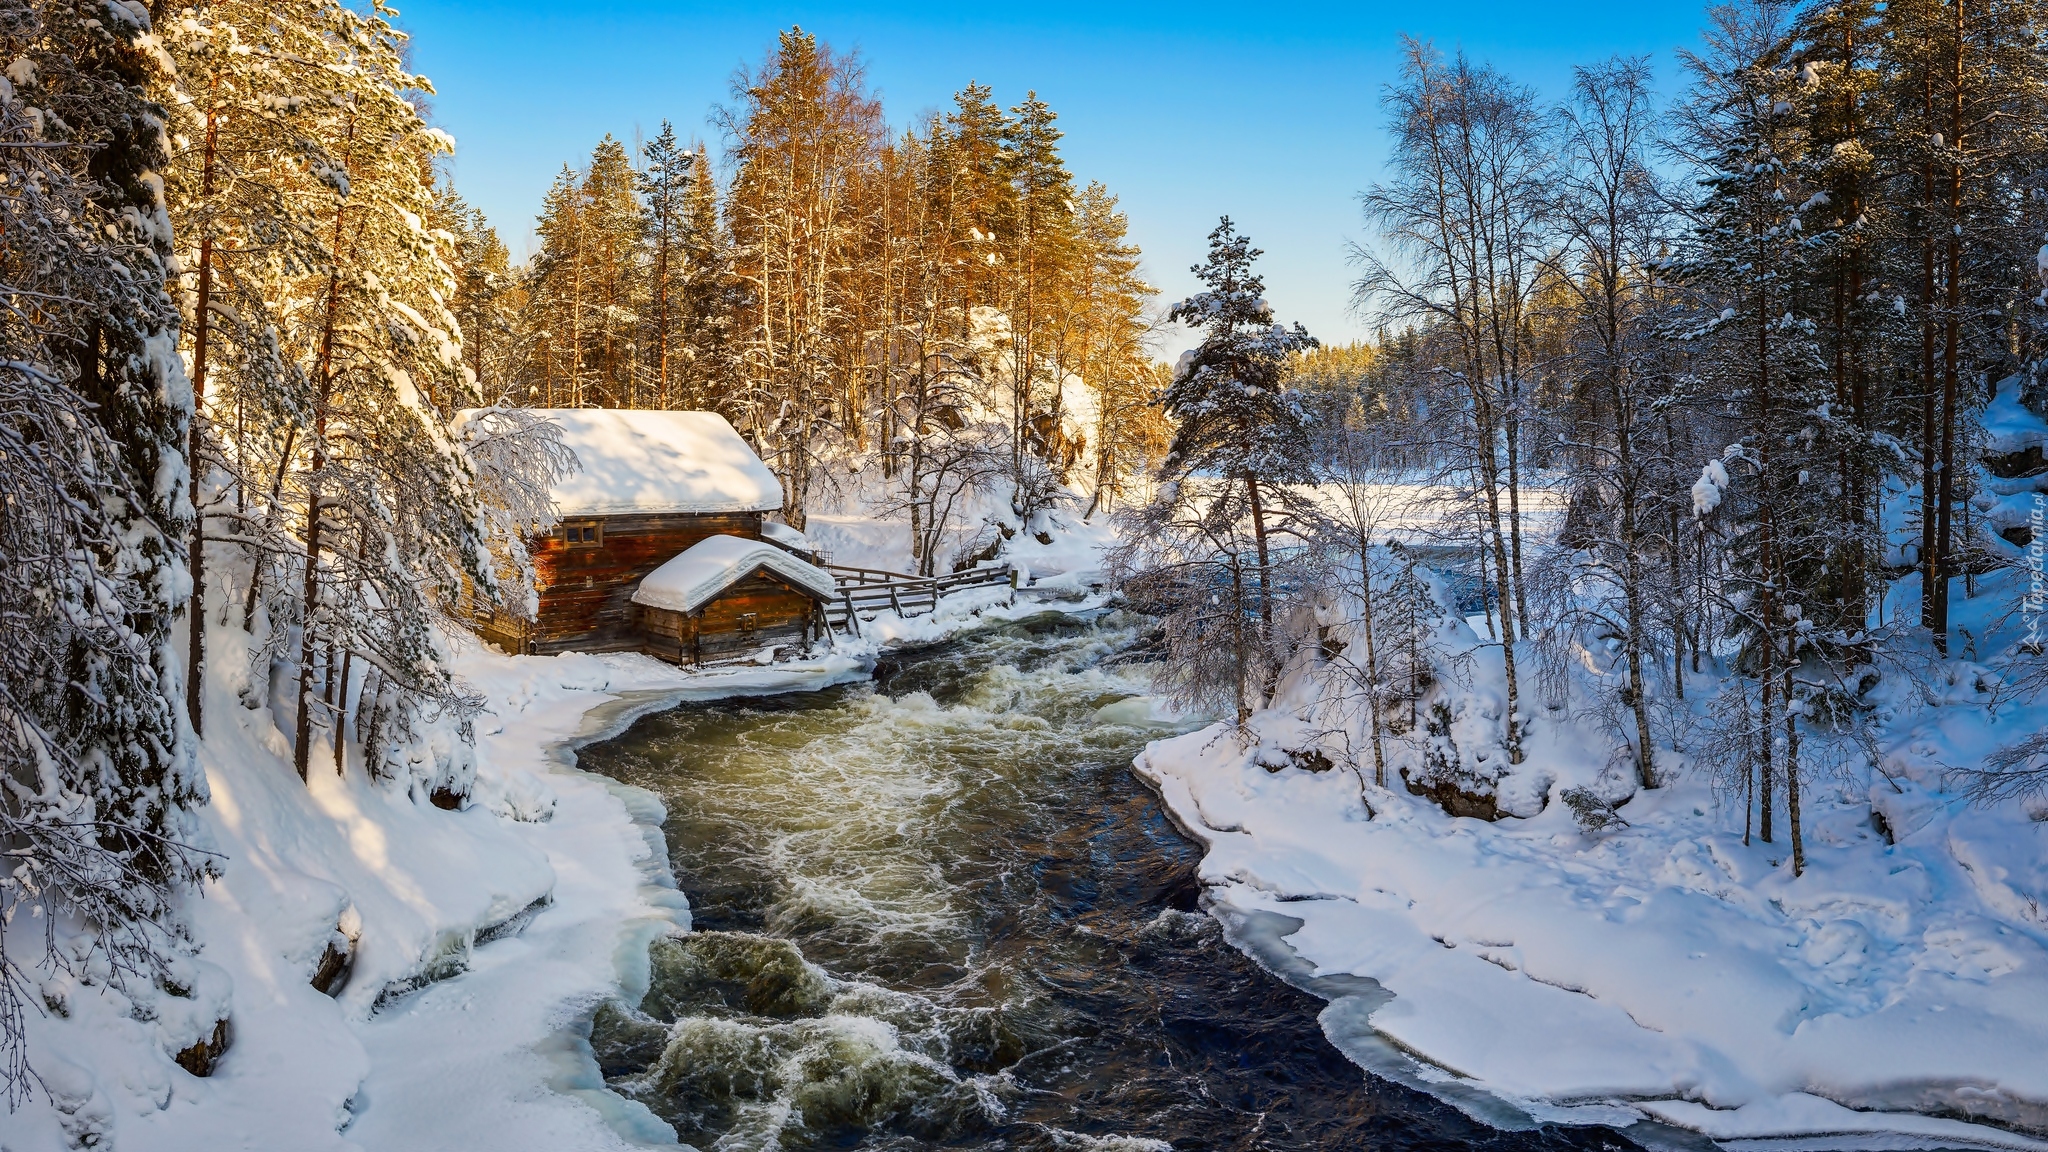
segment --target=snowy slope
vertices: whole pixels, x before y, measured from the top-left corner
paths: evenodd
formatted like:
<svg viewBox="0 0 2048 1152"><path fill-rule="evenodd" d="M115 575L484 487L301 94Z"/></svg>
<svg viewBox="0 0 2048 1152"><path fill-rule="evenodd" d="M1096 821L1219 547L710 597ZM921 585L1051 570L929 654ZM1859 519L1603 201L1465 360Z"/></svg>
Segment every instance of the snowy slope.
<svg viewBox="0 0 2048 1152"><path fill-rule="evenodd" d="M341 777L323 752L303 784L290 767L290 747L267 710L241 707L235 675L216 676L209 686L210 733L201 753L213 800L202 812L222 873L187 908L202 970L231 1014L233 1044L210 1078L194 1078L168 1056L188 1038L162 1040L120 992L89 986L56 987L70 1015L33 1021L32 1058L55 1092L0 1120L0 1147L60 1148L91 1126L121 1150L274 1149L625 1148L615 1128L632 1126L616 1096L572 1090L598 1085L563 1035L576 1014L632 978L631 945L688 919L657 852L660 806L641 793L574 770L564 747L683 698L820 687L867 674L856 656L831 655L803 664L690 676L645 657L510 657L470 650L458 670L491 701L479 724L477 801L460 812L446 812L364 779L357 762ZM337 999L316 991L307 981L337 925L358 938L353 971ZM215 669L246 669L248 658L222 629L212 655Z"/></svg>
<svg viewBox="0 0 2048 1152"><path fill-rule="evenodd" d="M1345 741L1319 709L1323 688L1311 668L1298 669L1243 740L1222 725L1150 746L1136 766L1208 850L1201 873L1223 918L1286 925L1246 944L1279 972L1306 961L1317 975L1351 974L1373 982L1374 994L1332 1004L1325 1030L1362 1064L1435 1090L1478 1116L1514 1126L1537 1118L1609 1123L1648 1118L1723 1139L1800 1136L1816 1147L1870 1148L1876 1132L1893 1146L2048 1147L2048 827L2022 806L1974 809L1945 789L1946 771L2048 723L2048 706L1986 710L1984 670L1960 661L1934 672L1950 689L1938 704L1892 684L1880 690L1887 727L1880 764L1809 761L1806 874L1793 877L1785 843L1743 845L1740 803L1731 811L1696 771L1623 805L1626 828L1588 834L1558 797L1566 786L1611 786L1612 741L1596 722L1550 711L1531 721L1528 760L1502 781L1502 792L1528 791L1527 818L1455 819L1427 800L1343 769ZM1463 695L1477 716L1501 714L1500 655L1464 631L1474 665ZM1318 774L1287 766L1286 750L1322 748L1341 768ZM1965 603L1965 627L1985 629L2007 586ZM1875 809L1898 839L1889 844L1871 820Z"/></svg>

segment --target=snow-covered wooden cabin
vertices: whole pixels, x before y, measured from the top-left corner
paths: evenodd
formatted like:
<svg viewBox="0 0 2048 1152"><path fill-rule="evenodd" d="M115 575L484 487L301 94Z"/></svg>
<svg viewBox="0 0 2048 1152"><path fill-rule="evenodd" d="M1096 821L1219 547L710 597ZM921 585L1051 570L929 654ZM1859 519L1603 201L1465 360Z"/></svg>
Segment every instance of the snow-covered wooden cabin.
<svg viewBox="0 0 2048 1152"><path fill-rule="evenodd" d="M834 579L813 563L801 535L766 518L781 507L780 482L722 416L710 412L562 409L549 411L578 460L578 472L558 484L553 494L561 519L552 535L529 542L539 596L537 619L529 622L500 613L478 620L481 635L509 651L524 653L643 651L674 661L695 662L812 640L826 628L823 606L834 597Z"/></svg>

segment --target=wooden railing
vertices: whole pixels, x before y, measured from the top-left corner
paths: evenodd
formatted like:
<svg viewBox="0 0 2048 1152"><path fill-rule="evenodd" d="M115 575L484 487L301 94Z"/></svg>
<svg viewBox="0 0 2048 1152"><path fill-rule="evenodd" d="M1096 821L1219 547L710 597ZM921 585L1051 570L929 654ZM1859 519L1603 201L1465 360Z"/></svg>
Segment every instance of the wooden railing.
<svg viewBox="0 0 2048 1152"><path fill-rule="evenodd" d="M838 584L838 599L825 611L829 623L858 635L863 614L870 618L881 611L890 611L907 618L933 612L945 596L967 589L1011 584L1012 568L979 568L937 577L925 577L886 570L829 564L825 566Z"/></svg>

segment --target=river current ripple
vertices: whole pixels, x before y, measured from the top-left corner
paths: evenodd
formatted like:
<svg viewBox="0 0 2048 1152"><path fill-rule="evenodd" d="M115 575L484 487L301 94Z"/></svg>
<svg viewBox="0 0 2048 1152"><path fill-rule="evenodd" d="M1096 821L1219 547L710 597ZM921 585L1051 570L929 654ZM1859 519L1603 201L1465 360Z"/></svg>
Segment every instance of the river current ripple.
<svg viewBox="0 0 2048 1152"><path fill-rule="evenodd" d="M695 931L653 945L651 987L641 1004L604 1004L592 1024L592 1045L608 1084L673 1125L683 1142L711 1152L822 1149L1128 1150L1583 1149L1632 1147L1616 1133L1592 1128L1494 1132L1427 1096L1365 1075L1325 1040L1315 1020L1322 1002L1268 975L1229 944L1200 906L1199 848L1182 837L1127 766L1146 741L1180 729L1151 719L1143 668L1114 660L1138 641L1142 623L1114 616L1088 621L1054 616L980 633L885 663L874 682L819 693L695 704L645 718L618 739L581 750L580 765L660 794L673 873L691 903Z"/></svg>

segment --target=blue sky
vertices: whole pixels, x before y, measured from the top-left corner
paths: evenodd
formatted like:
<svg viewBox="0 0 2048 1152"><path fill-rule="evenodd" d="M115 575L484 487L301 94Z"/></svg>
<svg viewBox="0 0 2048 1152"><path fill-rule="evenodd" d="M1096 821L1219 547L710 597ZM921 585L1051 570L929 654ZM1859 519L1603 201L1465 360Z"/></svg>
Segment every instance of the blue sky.
<svg viewBox="0 0 2048 1152"><path fill-rule="evenodd" d="M1300 320L1327 343L1365 335L1348 313L1346 240L1366 240L1354 195L1376 178L1383 153L1379 94L1394 72L1403 31L1490 61L1551 97L1564 92L1572 65L1618 53L1654 55L1662 85L1676 86L1675 48L1696 44L1703 10L1689 0L1424 3L1172 5L1015 4L664 4L594 0L546 5L485 0L397 0L414 41L414 67L436 83L435 117L459 142L453 170L460 191L489 215L518 260L530 246L532 219L547 185L565 161L580 165L603 134L651 137L664 117L718 151L722 143L708 119L712 104L727 100L735 68L761 59L780 29L797 23L839 49L858 48L892 125L946 104L970 79L989 84L1007 107L1033 88L1060 114L1066 157L1078 180L1100 179L1122 199L1151 278L1170 302L1193 289L1189 271L1218 215L1228 213L1264 250L1269 296L1282 320Z"/></svg>

